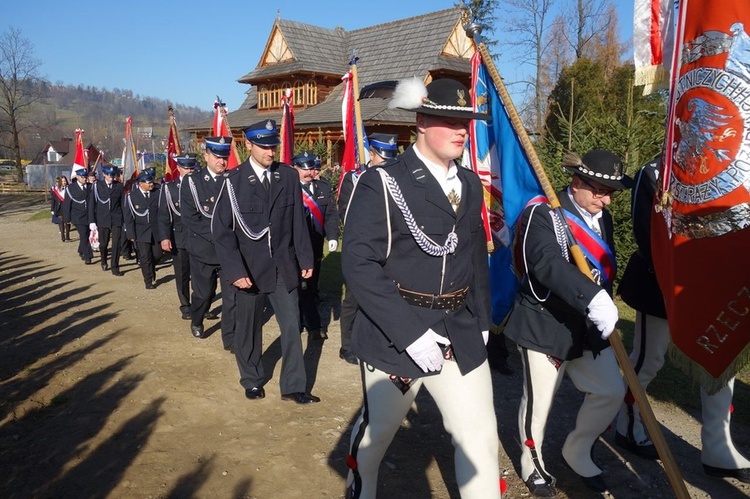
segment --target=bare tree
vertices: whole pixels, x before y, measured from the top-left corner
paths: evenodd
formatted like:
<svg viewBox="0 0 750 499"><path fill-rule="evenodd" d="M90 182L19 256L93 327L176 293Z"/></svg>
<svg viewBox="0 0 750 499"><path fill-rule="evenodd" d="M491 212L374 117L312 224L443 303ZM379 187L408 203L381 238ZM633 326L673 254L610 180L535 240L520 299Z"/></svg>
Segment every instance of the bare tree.
<svg viewBox="0 0 750 499"><path fill-rule="evenodd" d="M609 27L609 18L607 14L609 9L613 5L610 0L570 0L571 4L567 9L568 13L565 17L571 33L567 38L569 43L575 54L575 60L590 55L587 51L587 47L589 43L608 31Z"/></svg>
<svg viewBox="0 0 750 499"><path fill-rule="evenodd" d="M544 120L545 100L544 88L541 84L544 78L542 61L547 47L545 38L550 25L550 10L554 4L555 0L506 0L502 2L508 6L508 15L505 25L508 36L506 44L515 48L515 59L526 63L530 60L534 68L534 76L526 83L533 88L533 101L531 107L533 122L526 124L535 132L541 132Z"/></svg>
<svg viewBox="0 0 750 499"><path fill-rule="evenodd" d="M482 37L486 46L492 53L498 42L493 36L496 30L497 20L496 12L499 6L499 0L458 0L453 6L469 9L473 20L483 27ZM499 54L494 54L493 57L499 56Z"/></svg>
<svg viewBox="0 0 750 499"><path fill-rule="evenodd" d="M5 149L9 150L16 163L16 169L18 181L23 181L23 173L20 136L24 131L33 127L33 123L25 118L31 114L31 106L43 96L43 86L38 84L41 79L36 72L41 65L40 61L34 58L33 47L30 41L23 37L20 29L11 27L0 35L0 120L4 123L0 130L1 135L9 135L10 146L2 144Z"/></svg>

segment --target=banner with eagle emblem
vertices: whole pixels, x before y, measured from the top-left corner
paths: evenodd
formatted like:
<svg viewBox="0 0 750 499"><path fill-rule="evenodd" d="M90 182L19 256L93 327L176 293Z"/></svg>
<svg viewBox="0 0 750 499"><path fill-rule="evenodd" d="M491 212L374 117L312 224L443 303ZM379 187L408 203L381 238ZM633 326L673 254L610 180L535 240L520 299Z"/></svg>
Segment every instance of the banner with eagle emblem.
<svg viewBox="0 0 750 499"><path fill-rule="evenodd" d="M724 2L719 9L716 3L708 0L679 1L674 50L670 74L670 100L661 181L661 198L657 204L658 216L652 217L652 235L654 264L664 296L674 346L688 361L682 364L709 390L717 389L746 364L750 350L750 267L743 261L750 248L750 35L750 4L746 2Z"/></svg>

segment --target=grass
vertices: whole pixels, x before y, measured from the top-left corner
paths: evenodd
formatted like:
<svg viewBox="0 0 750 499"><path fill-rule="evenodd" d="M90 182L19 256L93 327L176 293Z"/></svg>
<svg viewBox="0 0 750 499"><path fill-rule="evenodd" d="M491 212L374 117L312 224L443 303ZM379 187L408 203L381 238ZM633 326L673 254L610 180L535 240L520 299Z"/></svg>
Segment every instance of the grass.
<svg viewBox="0 0 750 499"><path fill-rule="evenodd" d="M29 219L29 221L35 221L42 220L51 219L51 215L49 210L41 210L33 214Z"/></svg>

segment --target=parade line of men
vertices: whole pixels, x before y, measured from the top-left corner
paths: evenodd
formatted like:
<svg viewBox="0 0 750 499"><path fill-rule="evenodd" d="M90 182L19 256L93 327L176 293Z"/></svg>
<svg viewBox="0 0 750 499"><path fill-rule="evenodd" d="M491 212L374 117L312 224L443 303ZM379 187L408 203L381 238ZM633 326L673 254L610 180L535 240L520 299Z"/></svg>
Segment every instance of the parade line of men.
<svg viewBox="0 0 750 499"><path fill-rule="evenodd" d="M498 437L487 346L491 325L489 272L482 220L483 188L477 174L456 164L467 141L470 121L488 119L465 100L469 89L453 79L438 79L425 86L398 83L390 106L415 112L416 141L399 156L395 135L376 133L369 137L373 162L345 175L338 204L331 183L319 178L320 162L311 151L301 151L288 166L275 160L280 135L273 119L255 123L243 131L249 157L235 169L226 171L233 137L206 137L202 169L195 153L177 157L179 178L157 185L153 169L142 170L128 190L123 188L118 168L104 167L100 181L83 169L76 170L72 184L53 197L52 212L59 217L62 241L66 222L74 224L79 234L78 254L86 264L93 264L89 233L98 231L101 269L121 277L120 262L134 246L146 290L156 287L156 264L166 252L171 255L181 316L194 338L206 338L204 321L219 318L211 309L220 280L222 346L236 357L241 387L247 400L265 399L268 379L262 364L263 326L271 309L280 329L282 363L279 378L280 399L305 405L321 401L309 391L300 334L306 329L312 341L328 338L319 313L319 277L324 251L337 252L340 222L344 220L342 267L347 290L342 304L340 358L361 368L363 405L351 431L346 497L375 499L381 460L421 387L434 399L455 449L455 476L462 498L499 498ZM566 244L564 222L575 226L602 253L614 260L614 224L607 208L616 192L632 188L633 180L624 174L621 159L609 151L595 149L581 156L569 152L562 165L573 173L569 185L558 193L563 212L551 210L545 199L535 199L521 215L519 249L525 272L504 333L517 344L523 366L523 392L518 415L521 477L533 497L555 497L558 483L542 453L548 415L565 372L584 395L575 426L561 447L547 455L562 460L583 485L600 494L609 490L603 471L594 461L593 446L621 411L615 444L646 459L658 458L644 428L633 424L633 405L621 407L627 391L608 340L618 320L618 310L612 299L614 272L599 261L588 261L596 271L593 282L573 265ZM731 386L722 393L722 405L704 397L704 412L713 409L717 416L704 422L704 437L703 462L707 475L750 482L750 462L735 448L728 430ZM645 385L661 365L668 335L658 335L660 354ZM638 326L646 320L639 310Z"/></svg>

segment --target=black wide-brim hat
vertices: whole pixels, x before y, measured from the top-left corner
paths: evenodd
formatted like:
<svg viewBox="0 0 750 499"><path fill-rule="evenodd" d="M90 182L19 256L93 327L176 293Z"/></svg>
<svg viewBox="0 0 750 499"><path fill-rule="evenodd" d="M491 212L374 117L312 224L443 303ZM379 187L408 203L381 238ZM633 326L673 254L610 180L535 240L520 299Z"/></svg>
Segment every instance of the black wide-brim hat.
<svg viewBox="0 0 750 499"><path fill-rule="evenodd" d="M588 152L582 157L574 153L566 153L563 159L563 166L572 170L575 174L585 178L593 180L602 185L613 189L620 190L630 189L634 184L633 179L624 173L621 159L615 154L605 150L595 149Z"/></svg>
<svg viewBox="0 0 750 499"><path fill-rule="evenodd" d="M451 118L466 119L491 120L490 116L486 113L476 113L472 107L470 91L463 84L455 80L446 78L434 80L426 87L421 79L415 77L410 79L400 81L396 87L389 108L396 108L428 115Z"/></svg>

